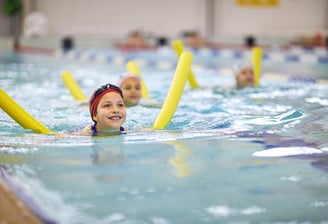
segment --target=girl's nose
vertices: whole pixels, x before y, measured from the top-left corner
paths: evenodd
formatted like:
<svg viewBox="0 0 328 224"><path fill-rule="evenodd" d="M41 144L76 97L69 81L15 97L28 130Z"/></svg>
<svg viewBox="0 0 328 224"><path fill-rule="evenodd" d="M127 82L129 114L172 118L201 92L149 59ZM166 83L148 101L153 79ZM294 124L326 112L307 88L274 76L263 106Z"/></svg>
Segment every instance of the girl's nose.
<svg viewBox="0 0 328 224"><path fill-rule="evenodd" d="M119 111L118 107L117 106L113 106L112 111L110 112L114 113L118 113Z"/></svg>

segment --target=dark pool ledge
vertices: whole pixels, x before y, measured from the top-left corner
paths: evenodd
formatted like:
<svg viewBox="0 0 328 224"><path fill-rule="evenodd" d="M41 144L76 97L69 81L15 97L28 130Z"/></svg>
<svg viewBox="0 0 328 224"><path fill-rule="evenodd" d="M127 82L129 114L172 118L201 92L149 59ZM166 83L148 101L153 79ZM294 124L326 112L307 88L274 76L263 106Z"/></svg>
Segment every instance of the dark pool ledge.
<svg viewBox="0 0 328 224"><path fill-rule="evenodd" d="M32 199L27 196L20 187L15 184L12 178L9 174L4 166L0 164L0 223L21 223L38 224L43 223L48 224L52 224L56 223L56 222L48 218L42 211L35 203Z"/></svg>

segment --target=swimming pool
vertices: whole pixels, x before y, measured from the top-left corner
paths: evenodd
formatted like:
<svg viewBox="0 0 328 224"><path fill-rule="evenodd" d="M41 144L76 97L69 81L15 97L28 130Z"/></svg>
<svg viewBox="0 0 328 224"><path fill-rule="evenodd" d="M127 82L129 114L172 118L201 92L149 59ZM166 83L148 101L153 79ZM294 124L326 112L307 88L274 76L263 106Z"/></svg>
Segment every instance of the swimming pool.
<svg viewBox="0 0 328 224"><path fill-rule="evenodd" d="M0 112L0 162L24 193L30 197L45 217L58 223L237 223L312 223L327 222L328 192L326 188L328 181L328 137L328 99L328 86L309 82L284 82L272 80L264 76L260 87L236 91L225 86L233 86L233 77L220 74L211 66L198 66L194 71L202 88L193 90L186 86L178 108L171 122L165 130L152 130L151 127L161 108L139 106L127 109L128 117L125 126L131 131L125 135L97 138L70 134L90 123L88 108L74 101L59 77L63 70L70 70L88 97L96 86L108 82L116 83L119 75L125 71L125 66L118 63L98 63L32 55L18 55L9 53L0 55L0 86L32 115L52 130L65 133L61 135L42 135L23 129L4 112ZM173 69L159 69L155 67L143 67L142 72L152 97L161 103L164 99L174 73ZM289 69L285 66L278 69Z"/></svg>

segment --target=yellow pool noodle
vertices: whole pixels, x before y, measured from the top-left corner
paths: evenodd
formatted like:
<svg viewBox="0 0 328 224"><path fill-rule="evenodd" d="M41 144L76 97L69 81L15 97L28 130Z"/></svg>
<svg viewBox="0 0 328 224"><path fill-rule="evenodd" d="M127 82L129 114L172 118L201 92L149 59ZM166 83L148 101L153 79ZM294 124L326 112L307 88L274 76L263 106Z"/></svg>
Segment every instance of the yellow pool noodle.
<svg viewBox="0 0 328 224"><path fill-rule="evenodd" d="M10 97L5 91L0 88L0 106L2 109L4 111L14 120L25 129L29 129L33 130L33 132L44 134L50 133L51 131L27 112Z"/></svg>
<svg viewBox="0 0 328 224"><path fill-rule="evenodd" d="M63 71L61 75L63 81L65 85L69 90L71 94L74 98L76 100L85 100L87 99L85 95L76 81L73 77L71 73L68 71Z"/></svg>
<svg viewBox="0 0 328 224"><path fill-rule="evenodd" d="M165 128L170 121L174 114L178 105L183 92L185 84L189 74L193 56L190 52L184 52L180 56L172 82L169 90L163 105L159 114L153 125L153 128L158 129Z"/></svg>
<svg viewBox="0 0 328 224"><path fill-rule="evenodd" d="M181 40L176 40L171 42L171 45L175 51L178 57L178 59L183 52L184 52L184 48L183 43ZM190 67L190 69L188 79L189 83L191 87L191 88L196 89L194 88L199 88L199 85L191 69Z"/></svg>
<svg viewBox="0 0 328 224"><path fill-rule="evenodd" d="M142 77L141 73L135 61L129 61L126 65L126 67L128 71L128 72L132 73L136 75L139 75L141 79L141 83L142 97L145 98L151 98L147 87L145 83L143 78Z"/></svg>
<svg viewBox="0 0 328 224"><path fill-rule="evenodd" d="M252 60L254 69L255 81L255 86L259 86L261 70L262 58L262 49L259 47L253 47L252 50Z"/></svg>

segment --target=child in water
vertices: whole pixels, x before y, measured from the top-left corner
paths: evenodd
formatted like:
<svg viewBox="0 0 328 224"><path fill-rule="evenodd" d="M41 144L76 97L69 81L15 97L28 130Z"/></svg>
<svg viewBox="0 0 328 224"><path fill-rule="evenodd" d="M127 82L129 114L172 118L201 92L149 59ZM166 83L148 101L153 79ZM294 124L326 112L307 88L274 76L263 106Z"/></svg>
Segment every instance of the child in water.
<svg viewBox="0 0 328 224"><path fill-rule="evenodd" d="M85 133L90 133L94 136L99 133L114 134L123 134L126 130L122 126L126 119L126 113L122 90L118 87L109 83L100 87L91 95L89 105L89 110L91 118L94 122L94 124L86 127L83 131Z"/></svg>
<svg viewBox="0 0 328 224"><path fill-rule="evenodd" d="M131 73L126 73L121 76L118 82L118 86L122 89L124 97L124 102L127 107L135 106L139 104L139 100L140 101L142 96L141 85L141 80L139 76Z"/></svg>
<svg viewBox="0 0 328 224"><path fill-rule="evenodd" d="M246 87L250 87L255 85L255 77L253 67L254 66L250 63L242 63L234 66L233 69L234 75L235 73L237 89L240 89Z"/></svg>

